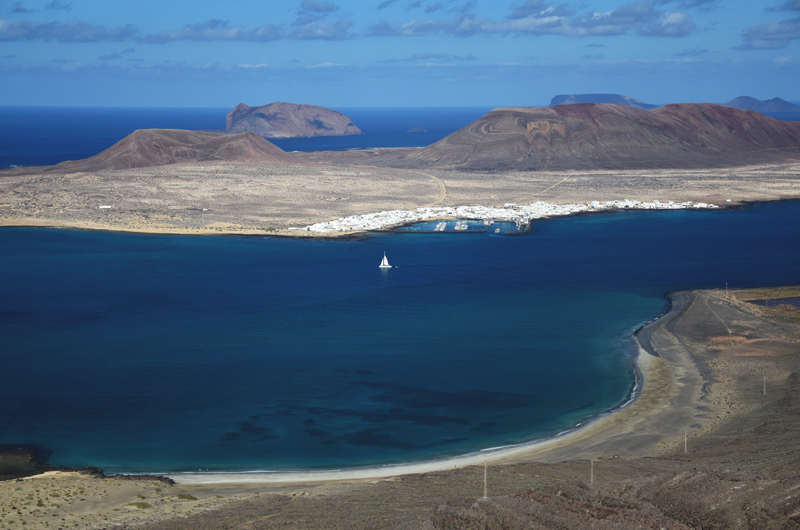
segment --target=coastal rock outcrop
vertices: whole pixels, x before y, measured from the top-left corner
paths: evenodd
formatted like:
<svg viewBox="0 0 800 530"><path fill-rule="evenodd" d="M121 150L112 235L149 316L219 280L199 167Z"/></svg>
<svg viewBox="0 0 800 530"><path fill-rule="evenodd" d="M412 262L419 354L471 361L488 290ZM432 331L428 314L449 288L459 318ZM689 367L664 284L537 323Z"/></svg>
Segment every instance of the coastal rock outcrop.
<svg viewBox="0 0 800 530"><path fill-rule="evenodd" d="M719 167L800 159L800 122L782 122L752 111L711 104L671 104L647 111L630 106L588 103L534 108L519 107L495 109L469 125L433 144L410 154L406 162L417 165L487 170L689 168Z"/></svg>
<svg viewBox="0 0 800 530"><path fill-rule="evenodd" d="M208 132L170 129L141 129L135 131L112 146L98 154L89 158L75 161L67 161L48 168L47 172L69 173L151 167L186 162L241 161L266 162L292 162L291 156L267 140L251 133L229 134Z"/></svg>
<svg viewBox="0 0 800 530"><path fill-rule="evenodd" d="M321 106L277 102L266 105L253 107L243 104L238 104L226 117L226 130L233 132L249 132L266 137L276 137L338 136L345 135L362 134L361 130L354 124L350 118L340 112Z"/></svg>

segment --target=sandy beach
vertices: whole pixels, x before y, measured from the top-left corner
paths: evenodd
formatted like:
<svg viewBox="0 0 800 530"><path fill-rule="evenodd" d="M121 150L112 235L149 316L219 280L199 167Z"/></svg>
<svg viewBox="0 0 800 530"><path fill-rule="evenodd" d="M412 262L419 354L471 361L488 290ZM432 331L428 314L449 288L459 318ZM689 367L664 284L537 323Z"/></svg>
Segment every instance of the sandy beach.
<svg viewBox="0 0 800 530"><path fill-rule="evenodd" d="M666 314L643 327L635 336L638 350L635 361L641 379L633 401L616 410L607 413L567 432L548 439L507 447L492 449L445 459L397 465L344 470L306 472L188 473L166 475L179 484L213 484L236 483L285 484L297 483L308 484L329 482L374 480L408 474L427 473L478 465L532 461L547 462L584 458L588 459L617 455L648 455L654 453L662 440L681 441L686 431L698 431L697 407L701 406L703 378L686 350L677 346L663 330L665 325L684 310L690 297L686 292L670 293L671 307Z"/></svg>

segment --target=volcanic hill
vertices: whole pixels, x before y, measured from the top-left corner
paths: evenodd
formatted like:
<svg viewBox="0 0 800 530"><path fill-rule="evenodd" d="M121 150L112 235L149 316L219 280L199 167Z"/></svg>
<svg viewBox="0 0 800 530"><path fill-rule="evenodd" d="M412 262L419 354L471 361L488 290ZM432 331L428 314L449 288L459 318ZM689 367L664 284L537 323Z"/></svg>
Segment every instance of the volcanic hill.
<svg viewBox="0 0 800 530"><path fill-rule="evenodd" d="M753 110L757 112L764 113L795 112L800 112L800 107L778 97L768 100L761 100L748 96L740 96L726 103L725 105L739 109Z"/></svg>
<svg viewBox="0 0 800 530"><path fill-rule="evenodd" d="M800 122L782 122L752 111L711 104L671 104L647 111L628 106L590 103L536 108L501 108L493 110L471 124L427 147L409 154L405 162L417 165L486 170L689 168L718 167L800 160Z"/></svg>
<svg viewBox="0 0 800 530"><path fill-rule="evenodd" d="M319 136L334 136L362 134L361 130L345 115L340 112L321 106L276 102L268 105L252 107L242 104L237 105L226 117L226 130L233 132L249 132L266 137L296 137Z"/></svg>
<svg viewBox="0 0 800 530"><path fill-rule="evenodd" d="M47 172L67 172L72 173L149 167L188 162L237 161L270 162L294 162L289 155L269 141L250 133L231 134L171 129L141 129L135 131L107 149L96 155L82 160L63 162L48 168Z"/></svg>

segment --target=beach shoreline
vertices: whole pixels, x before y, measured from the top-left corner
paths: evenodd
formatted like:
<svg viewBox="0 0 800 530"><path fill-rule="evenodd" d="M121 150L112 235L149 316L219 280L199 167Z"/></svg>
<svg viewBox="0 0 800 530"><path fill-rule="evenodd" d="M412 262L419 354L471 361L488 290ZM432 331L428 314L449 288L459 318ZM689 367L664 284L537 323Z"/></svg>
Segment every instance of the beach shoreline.
<svg viewBox="0 0 800 530"><path fill-rule="evenodd" d="M375 229L364 229L321 232L296 229L266 230L243 228L231 228L222 230L218 228L158 228L152 227L144 228L120 226L99 223L77 222L67 222L44 218L0 218L0 228L45 228L67 230L105 232L122 234L145 235L200 236L267 237L276 239L356 241L383 234L415 234L415 232L400 229L419 223L440 220L462 219L468 221L476 221L472 218L440 217L409 222L405 221ZM531 219L524 224L526 228L519 232L504 234L511 236L527 235L533 231L533 224L558 218L579 217L589 215L611 214L622 211L655 211L647 208L610 208L600 210L578 211L562 214ZM744 207L748 205L775 202L788 202L800 200L798 197L770 200L713 205L713 209L726 210ZM429 232L435 234L465 234L486 233L486 230L474 230L463 232ZM680 208L684 210L694 210L697 208Z"/></svg>
<svg viewBox="0 0 800 530"><path fill-rule="evenodd" d="M666 294L671 306L661 315L639 327L631 336L637 351L632 363L636 376L636 385L630 396L616 408L602 413L554 436L499 448L491 448L456 456L426 461L336 470L296 471L267 471L166 473L165 476L179 484L314 484L387 479L403 475L437 472L479 465L539 461L550 462L585 457L588 452L601 451L596 457L629 454L632 447L641 448L640 442L630 447L620 439L620 434L637 426L654 411L664 407L666 397L660 398L656 395L664 386L674 386L676 371L666 369L664 359L650 352L653 332L683 310L687 303L687 291L676 291ZM692 420L690 413L671 420L673 437ZM691 359L676 359L684 369L692 367ZM638 405L644 396L647 403L643 406ZM663 430L658 435L664 436Z"/></svg>
<svg viewBox="0 0 800 530"><path fill-rule="evenodd" d="M452 515L464 521L481 520L488 512L512 521L574 518L578 521L608 521L606 512L584 510L588 506L616 507L619 527L633 526L645 515L678 524L733 528L756 518L758 528L777 518L784 523L796 520L800 498L796 488L798 446L796 380L800 362L797 346L800 321L794 312L748 304L745 300L800 291L800 286L761 289L677 291L666 294L671 301L668 311L636 330L637 360L645 381L638 398L627 406L560 437L494 452L491 459L478 452L454 465L452 459L414 464L402 475L400 466L299 474L259 473L168 474L179 479L174 484L142 475L106 477L66 470L28 473L15 480L0 481L0 507L16 507L0 516L31 525L49 521L86 530L116 526L154 530L210 530L223 527L266 528L288 527L318 530L325 528L450 528L430 524ZM764 513L748 509L763 504Z"/></svg>

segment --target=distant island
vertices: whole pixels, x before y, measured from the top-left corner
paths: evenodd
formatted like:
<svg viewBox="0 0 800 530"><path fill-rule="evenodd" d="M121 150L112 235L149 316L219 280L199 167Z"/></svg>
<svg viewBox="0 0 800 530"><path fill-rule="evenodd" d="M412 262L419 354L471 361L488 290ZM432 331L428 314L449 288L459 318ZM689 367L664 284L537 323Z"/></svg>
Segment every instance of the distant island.
<svg viewBox="0 0 800 530"><path fill-rule="evenodd" d="M335 110L320 106L279 102L275 102L267 105L251 107L242 103L236 106L232 111L227 114L226 123L226 131L231 132L249 132L264 137L292 137L335 136L363 134L361 130L344 114Z"/></svg>
<svg viewBox="0 0 800 530"><path fill-rule="evenodd" d="M566 105L588 103L598 103L624 105L639 108L645 110L649 110L657 107L659 105L648 104L634 98L617 94L575 94L571 95L558 95L552 98L549 106Z"/></svg>
<svg viewBox="0 0 800 530"><path fill-rule="evenodd" d="M531 198L553 205L607 203L623 199L648 204L710 203L732 205L746 201L797 199L800 162L800 122L780 121L753 111L706 103L667 105L648 111L625 105L587 103L535 108L498 108L437 142L423 148L383 148L284 152L268 140L252 133L140 129L94 157L48 166L0 169L0 226L57 226L92 229L195 234L267 234L294 237L356 234L352 231L325 233L290 228L397 211L420 212L427 208L457 208L464 205L493 207L531 204Z"/></svg>
<svg viewBox="0 0 800 530"><path fill-rule="evenodd" d="M407 132L412 133L422 133L427 132L427 130L423 128L419 127L412 127L412 128L407 131Z"/></svg>
<svg viewBox="0 0 800 530"><path fill-rule="evenodd" d="M800 107L778 97L768 100L761 100L748 96L740 96L724 104L727 106L745 110L751 110L762 113L796 112L800 112Z"/></svg>
<svg viewBox="0 0 800 530"><path fill-rule="evenodd" d="M800 158L800 122L779 121L756 112L708 103L670 104L648 111L627 105L585 103L546 107L497 108L465 127L426 147L410 149L383 149L378 152L362 151L287 153L260 135L244 133L149 129L136 131L113 146L92 157L41 168L18 168L5 170L17 174L44 173L71 173L140 168L186 163L225 162L253 162L303 165L334 161L338 164L370 165L406 169L431 168L470 170L616 170L681 168L694 169L770 163L797 162ZM425 132L423 128L415 127L408 132Z"/></svg>

